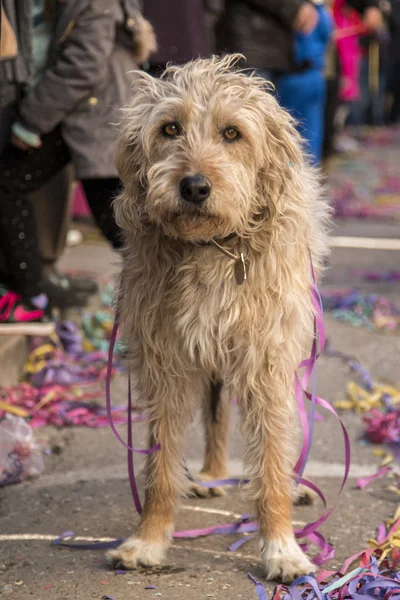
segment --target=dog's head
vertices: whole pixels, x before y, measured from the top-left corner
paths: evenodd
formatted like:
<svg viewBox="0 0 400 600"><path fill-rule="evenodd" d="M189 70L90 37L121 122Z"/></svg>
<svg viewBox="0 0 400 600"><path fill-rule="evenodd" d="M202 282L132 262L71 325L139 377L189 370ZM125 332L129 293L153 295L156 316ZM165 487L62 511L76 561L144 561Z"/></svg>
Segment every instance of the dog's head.
<svg viewBox="0 0 400 600"><path fill-rule="evenodd" d="M271 93L271 87L262 79L239 71L234 67L241 56L228 56L223 58L199 59L180 67L170 66L159 80L142 73L134 83L134 95L129 106L125 109L117 150L117 164L125 188L115 203L117 220L124 230L130 231L144 222L151 222L162 228L166 235L188 240L208 240L227 236L234 232L244 236L274 216L287 180L293 177L290 167L302 161L299 139L288 114L281 109Z"/></svg>

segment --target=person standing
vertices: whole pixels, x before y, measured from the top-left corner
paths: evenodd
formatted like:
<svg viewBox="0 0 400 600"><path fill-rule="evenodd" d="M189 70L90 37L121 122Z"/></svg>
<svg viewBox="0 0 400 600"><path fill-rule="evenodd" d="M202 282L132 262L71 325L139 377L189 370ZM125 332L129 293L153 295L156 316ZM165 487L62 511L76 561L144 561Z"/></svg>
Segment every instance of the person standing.
<svg viewBox="0 0 400 600"><path fill-rule="evenodd" d="M328 85L327 101L325 111L325 127L323 147L323 157L327 163L337 150L345 152L350 152L358 148L357 141L347 136L342 136L338 140L338 135L343 129L350 111L351 105L357 101L360 95L360 71L361 59L360 34L377 32L381 29L383 22L383 17L378 0L335 0L332 4L335 24L334 44L332 44L331 60L333 67Z"/></svg>
<svg viewBox="0 0 400 600"><path fill-rule="evenodd" d="M294 52L294 32L308 34L314 29L318 22L318 12L313 4L307 0L221 0L218 22L216 28L217 47L219 51L238 52L245 56L248 67L256 69L259 73L274 82L283 74L296 70L296 62Z"/></svg>
<svg viewBox="0 0 400 600"><path fill-rule="evenodd" d="M315 4L318 14L318 22L314 29L308 33L297 32L294 37L294 54L297 67L296 71L282 75L277 82L277 89L280 101L292 114L297 121L299 131L306 143L306 149L313 164L317 166L321 164L323 143L324 117L324 112L326 100L326 84L325 73L327 52L333 29L333 23L329 12L322 1Z"/></svg>
<svg viewBox="0 0 400 600"><path fill-rule="evenodd" d="M67 164L72 161L77 178L82 182L91 210L100 228L116 249L121 245L120 234L112 213L111 203L120 186L113 158L113 145L118 111L129 99L134 76L129 75L156 45L151 26L143 19L136 0L2 0L2 12L6 15L17 44L17 56L7 58L0 63L0 86L10 96L2 101L2 122L6 110L10 116L11 137L0 155L0 243L11 278L13 290L27 303L39 296L45 296L52 307L69 305L68 296L75 295L71 302L75 303L80 292L44 277L32 205L27 193L39 189Z"/></svg>
<svg viewBox="0 0 400 600"><path fill-rule="evenodd" d="M301 130L308 140L311 153L321 143L315 138L320 138L322 133L311 130L315 125L315 103L320 107L324 100L324 95L320 79L317 75L321 70L321 56L326 46L327 27L326 18L317 29L320 21L320 10L309 0L224 0L216 30L216 35L219 51L238 52L244 54L248 66L255 69L259 75L275 84L283 106L302 121ZM316 30L313 47L318 47L316 63L311 65L308 57L301 56L300 45L304 51L304 39ZM315 163L319 158L319 151L315 150ZM298 43L303 35L303 43ZM314 84L318 78L318 87Z"/></svg>

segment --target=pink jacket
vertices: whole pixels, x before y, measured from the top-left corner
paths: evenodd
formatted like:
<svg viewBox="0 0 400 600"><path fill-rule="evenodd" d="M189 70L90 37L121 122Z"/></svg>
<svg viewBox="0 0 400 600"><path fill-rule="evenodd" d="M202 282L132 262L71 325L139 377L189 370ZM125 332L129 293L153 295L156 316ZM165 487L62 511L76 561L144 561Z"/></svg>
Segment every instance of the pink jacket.
<svg viewBox="0 0 400 600"><path fill-rule="evenodd" d="M356 101L360 96L359 80L361 53L358 34L340 36L340 31L349 28L357 27L361 25L361 21L359 15L345 4L345 0L334 0L333 9L333 15L338 37L336 44L341 72L342 79L340 93L340 99L343 101Z"/></svg>

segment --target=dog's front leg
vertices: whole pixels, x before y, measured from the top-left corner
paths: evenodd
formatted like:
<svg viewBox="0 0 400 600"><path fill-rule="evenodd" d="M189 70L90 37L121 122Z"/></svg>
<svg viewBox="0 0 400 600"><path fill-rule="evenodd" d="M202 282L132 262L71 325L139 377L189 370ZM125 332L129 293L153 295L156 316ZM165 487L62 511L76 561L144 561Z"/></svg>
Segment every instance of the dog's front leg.
<svg viewBox="0 0 400 600"><path fill-rule="evenodd" d="M299 547L295 539L291 522L293 487L292 471L294 462L294 451L296 447L296 435L292 421L293 409L290 399L290 389L286 395L283 377L280 382L275 380L267 385L262 381L255 388L253 392L247 393L247 399L244 403L244 431L247 443L247 462L251 471L251 481L253 496L256 500L258 517L260 525L260 541L261 555L266 568L267 578L291 582L298 576L308 574L316 569Z"/></svg>
<svg viewBox="0 0 400 600"><path fill-rule="evenodd" d="M107 558L114 568L121 567L132 569L139 565L150 566L158 565L164 560L165 552L172 542L172 536L174 529L174 518L185 477L182 465L182 450L184 438L184 434L187 429L190 417L190 410L188 404L189 391L185 389L181 402L176 388L172 395L166 394L167 386L161 386L162 395L155 394L150 407L150 446L160 443L160 450L149 455L147 463L147 477L144 508L136 534L126 539L120 547L107 553Z"/></svg>

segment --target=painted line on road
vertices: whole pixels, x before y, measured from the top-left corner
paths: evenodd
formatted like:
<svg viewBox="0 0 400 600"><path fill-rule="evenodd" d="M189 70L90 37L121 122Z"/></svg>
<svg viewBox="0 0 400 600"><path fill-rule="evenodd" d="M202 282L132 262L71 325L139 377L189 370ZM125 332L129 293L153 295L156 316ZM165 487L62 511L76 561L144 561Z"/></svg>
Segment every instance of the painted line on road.
<svg viewBox="0 0 400 600"><path fill-rule="evenodd" d="M223 510L204 507L184 505L179 508L193 512L200 512L205 513L225 516L236 519L241 519L242 515L228 511Z"/></svg>
<svg viewBox="0 0 400 600"><path fill-rule="evenodd" d="M400 250L400 239L360 237L342 236L333 236L330 240L331 247L342 248L370 249L381 250Z"/></svg>
<svg viewBox="0 0 400 600"><path fill-rule="evenodd" d="M0 534L0 541L52 541L56 539L59 535L41 534ZM72 539L78 542L106 542L115 541L116 538L104 537L104 538L85 536L77 536Z"/></svg>
<svg viewBox="0 0 400 600"><path fill-rule="evenodd" d="M306 467L305 474L305 478L313 477L336 478L343 477L345 467L343 462L331 462L319 460L309 460ZM371 466L370 462L368 465L352 464L350 470L349 478L356 478L369 476L376 472L378 463ZM228 471L232 477L236 476L239 477L243 476L244 470L242 460L230 460L228 463ZM197 473L201 471L204 462L198 460L188 460L187 465L191 473Z"/></svg>
<svg viewBox="0 0 400 600"><path fill-rule="evenodd" d="M87 468L54 475L43 475L34 481L21 485L20 489L27 487L36 489L50 487L73 484L80 481L88 482L91 481L102 481L127 480L127 470L126 465L112 465L96 469L92 468ZM343 476L344 466L343 462L327 462L314 460L310 460L307 465L305 476L310 477L339 478ZM350 471L350 478L366 477L375 473L378 465L368 465L352 464ZM233 476L242 476L243 472L243 463L239 460L231 460L228 464L229 473ZM203 465L202 461L198 460L187 460L188 469L193 473L199 473ZM139 474L139 482L143 476Z"/></svg>
<svg viewBox="0 0 400 600"><path fill-rule="evenodd" d="M217 509L205 507L187 505L183 505L179 508L182 509L194 512L200 512L205 513L225 516L230 517L236 519L242 519L242 514L235 513L228 511ZM302 527L306 525L306 522L296 521L292 521L292 525L298 527Z"/></svg>

